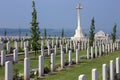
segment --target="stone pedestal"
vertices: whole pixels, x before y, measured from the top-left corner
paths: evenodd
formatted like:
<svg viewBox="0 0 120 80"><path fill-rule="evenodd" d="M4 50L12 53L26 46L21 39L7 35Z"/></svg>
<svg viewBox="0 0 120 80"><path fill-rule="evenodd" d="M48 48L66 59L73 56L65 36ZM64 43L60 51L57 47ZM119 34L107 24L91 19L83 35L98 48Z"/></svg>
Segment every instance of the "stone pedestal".
<svg viewBox="0 0 120 80"><path fill-rule="evenodd" d="M97 59L98 55L98 49L96 45L95 47L95 56Z"/></svg>
<svg viewBox="0 0 120 80"><path fill-rule="evenodd" d="M66 53L68 53L68 44L66 44Z"/></svg>

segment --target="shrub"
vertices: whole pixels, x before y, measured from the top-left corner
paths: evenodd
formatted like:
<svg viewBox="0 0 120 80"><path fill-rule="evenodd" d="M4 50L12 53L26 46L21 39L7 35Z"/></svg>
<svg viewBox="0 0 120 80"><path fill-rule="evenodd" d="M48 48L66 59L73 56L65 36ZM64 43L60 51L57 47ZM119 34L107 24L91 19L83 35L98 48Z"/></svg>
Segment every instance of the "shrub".
<svg viewBox="0 0 120 80"><path fill-rule="evenodd" d="M46 74L50 72L50 69L46 66L44 69L44 73Z"/></svg>

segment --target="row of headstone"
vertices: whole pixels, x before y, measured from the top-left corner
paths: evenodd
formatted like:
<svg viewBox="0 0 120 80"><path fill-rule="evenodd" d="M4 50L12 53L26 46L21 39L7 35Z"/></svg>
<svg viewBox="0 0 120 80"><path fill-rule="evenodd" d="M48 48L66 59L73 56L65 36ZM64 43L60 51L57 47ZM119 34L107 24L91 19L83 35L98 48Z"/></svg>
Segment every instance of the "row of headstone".
<svg viewBox="0 0 120 80"><path fill-rule="evenodd" d="M110 44L104 44L97 46L96 46L92 47L94 46L90 47L88 45L87 50L87 59L94 58L94 57L103 56L101 55L106 54L114 52L116 52L114 51L119 49L119 47L118 43L112 43Z"/></svg>
<svg viewBox="0 0 120 80"><path fill-rule="evenodd" d="M5 64L5 80L13 80L13 65L12 61L6 61ZM30 62L29 58L24 58L24 80L30 80Z"/></svg>
<svg viewBox="0 0 120 80"><path fill-rule="evenodd" d="M110 64L108 68L107 64L103 64L102 67L102 80L120 80L120 58L118 58L120 57L116 58L116 68L115 67L113 60L110 60ZM91 80L98 80L98 70L95 68L93 69L92 70ZM79 76L78 79L79 80L87 80L85 75L83 74ZM114 70L116 69L116 71Z"/></svg>
<svg viewBox="0 0 120 80"><path fill-rule="evenodd" d="M1 50L1 66L5 66L4 65L7 59L6 55L6 51L5 50ZM16 63L18 62L18 49L14 49L13 52L13 62ZM25 57L26 59L28 56L28 49L26 47L24 51Z"/></svg>

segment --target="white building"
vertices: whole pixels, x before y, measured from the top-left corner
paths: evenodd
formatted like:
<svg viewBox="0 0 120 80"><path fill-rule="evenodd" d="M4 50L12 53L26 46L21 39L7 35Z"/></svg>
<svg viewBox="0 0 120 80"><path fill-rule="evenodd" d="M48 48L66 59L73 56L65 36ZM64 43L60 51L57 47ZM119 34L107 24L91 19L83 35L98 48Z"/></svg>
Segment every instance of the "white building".
<svg viewBox="0 0 120 80"><path fill-rule="evenodd" d="M100 31L96 33L94 37L96 41L97 40L108 40L109 35L104 33L101 29Z"/></svg>

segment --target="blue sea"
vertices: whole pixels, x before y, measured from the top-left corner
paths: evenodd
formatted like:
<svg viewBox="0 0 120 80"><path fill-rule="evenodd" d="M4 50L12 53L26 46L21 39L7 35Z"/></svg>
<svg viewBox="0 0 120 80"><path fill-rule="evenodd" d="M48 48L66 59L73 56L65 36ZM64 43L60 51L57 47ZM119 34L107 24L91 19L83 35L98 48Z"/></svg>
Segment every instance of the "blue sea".
<svg viewBox="0 0 120 80"><path fill-rule="evenodd" d="M6 36L19 36L19 34L22 36L26 36L27 33L29 37L31 35L30 30L31 29L13 29L5 28L7 29L1 28L0 29L0 36L4 36L5 30L6 32ZM46 29L47 35L48 36L56 36L60 37L61 35L62 30L60 29ZM64 34L66 37L70 37L74 35L74 31L71 29L67 30L64 30ZM40 29L40 35L43 36L44 34L44 29Z"/></svg>
<svg viewBox="0 0 120 80"><path fill-rule="evenodd" d="M30 30L31 29L14 29L10 28L12 29L8 28L0 28L0 36L4 36L4 32L6 31L6 36L19 36L19 34L22 36L26 36L27 33L29 37L31 35ZM46 29L47 33L47 36L51 36L54 37L55 36L60 37L61 35L62 30L60 29ZM75 32L75 29L64 29L64 36L66 37L70 37L74 36ZM83 29L83 33L87 36L89 35L89 29ZM40 35L43 36L44 34L44 29L40 29ZM111 31L109 30L103 30L105 33L110 34L112 30ZM117 36L120 36L120 34L118 30L117 32ZM97 33L99 30L96 30Z"/></svg>

